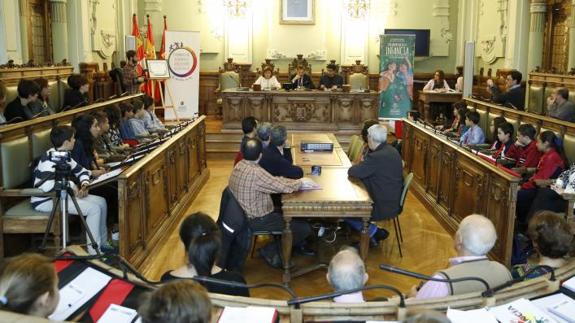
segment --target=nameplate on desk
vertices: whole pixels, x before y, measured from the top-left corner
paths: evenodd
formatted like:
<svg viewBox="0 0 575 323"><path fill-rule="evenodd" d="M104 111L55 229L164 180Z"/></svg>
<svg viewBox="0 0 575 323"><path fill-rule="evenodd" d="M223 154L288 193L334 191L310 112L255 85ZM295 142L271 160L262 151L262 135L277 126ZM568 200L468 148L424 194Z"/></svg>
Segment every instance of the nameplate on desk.
<svg viewBox="0 0 575 323"><path fill-rule="evenodd" d="M303 152L332 152L334 147L333 143L324 143L302 142L300 145L300 150Z"/></svg>

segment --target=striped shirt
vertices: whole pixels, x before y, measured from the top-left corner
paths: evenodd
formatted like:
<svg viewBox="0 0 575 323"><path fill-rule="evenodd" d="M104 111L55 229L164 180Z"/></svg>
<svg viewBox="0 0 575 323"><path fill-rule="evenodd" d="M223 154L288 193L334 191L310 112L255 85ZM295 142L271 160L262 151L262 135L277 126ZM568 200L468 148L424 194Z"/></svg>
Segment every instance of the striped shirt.
<svg viewBox="0 0 575 323"><path fill-rule="evenodd" d="M34 181L34 188L37 188L47 193L53 191L55 183L55 167L56 163L50 160L50 153L57 150L51 147L41 158L33 173ZM68 163L70 165L72 173L81 184L89 184L91 172L80 165L72 158ZM33 208L35 208L47 201L51 200L51 197L31 197L31 203ZM75 182L69 179L70 187L77 188Z"/></svg>
<svg viewBox="0 0 575 323"><path fill-rule="evenodd" d="M270 194L279 193L291 193L298 190L301 184L299 180L288 179L283 177L274 177L256 163L242 159L234 168L229 180L229 187L232 193L239 203L249 219L252 219L265 216L274 210L273 202Z"/></svg>

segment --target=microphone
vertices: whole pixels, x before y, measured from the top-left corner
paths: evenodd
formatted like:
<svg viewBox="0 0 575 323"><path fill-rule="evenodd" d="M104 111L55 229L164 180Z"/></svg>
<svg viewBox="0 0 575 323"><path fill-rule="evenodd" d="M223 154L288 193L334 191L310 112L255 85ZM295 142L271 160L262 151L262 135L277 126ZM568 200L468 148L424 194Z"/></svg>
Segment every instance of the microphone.
<svg viewBox="0 0 575 323"><path fill-rule="evenodd" d="M195 276L191 278L198 282L211 283L220 285L225 286L240 288L252 289L266 287L280 289L288 293L292 298L297 299L297 295L295 293L292 289L281 284L271 283L247 284L230 281L213 278L205 276Z"/></svg>
<svg viewBox="0 0 575 323"><path fill-rule="evenodd" d="M555 270L553 267L546 265L539 265L534 267L527 271L524 275L511 280L498 286L489 289L489 292L493 294L507 287L509 287L519 282L526 280L529 275L539 269L544 269L551 273L549 280L552 281L556 281Z"/></svg>
<svg viewBox="0 0 575 323"><path fill-rule="evenodd" d="M493 296L489 283L483 279L479 277L464 277L453 279L447 279L437 278L430 276L418 273L413 272L385 264L380 264L380 269L390 272L407 276L423 280L432 281L442 282L447 283L454 283L466 281L475 281L479 282L484 285L485 291L482 293L482 297L489 297Z"/></svg>
<svg viewBox="0 0 575 323"><path fill-rule="evenodd" d="M340 291L327 294L305 297L298 297L287 301L287 305L296 305L297 308L301 304L303 304L322 300L331 299L335 297L358 292L376 289L385 289L393 292L400 297L399 308L405 308L405 299L402 293L396 288L392 286L388 285L373 285L371 286L366 286L359 288Z"/></svg>

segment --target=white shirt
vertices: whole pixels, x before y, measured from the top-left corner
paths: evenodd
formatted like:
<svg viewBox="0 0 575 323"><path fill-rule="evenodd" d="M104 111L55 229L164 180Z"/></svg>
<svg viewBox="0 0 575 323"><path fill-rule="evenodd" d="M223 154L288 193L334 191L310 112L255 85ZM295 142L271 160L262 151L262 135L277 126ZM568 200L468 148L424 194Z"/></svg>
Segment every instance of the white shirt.
<svg viewBox="0 0 575 323"><path fill-rule="evenodd" d="M278 89L281 88L281 84L280 84L275 76L270 77L272 78L266 79L265 77L261 76L253 83L256 84L260 84L262 88L263 89L268 90L274 88Z"/></svg>
<svg viewBox="0 0 575 323"><path fill-rule="evenodd" d="M434 90L435 82L434 78L433 80L432 78L425 86L423 89L425 91L430 91ZM444 79L443 89L448 90L450 90L450 88L447 82Z"/></svg>
<svg viewBox="0 0 575 323"><path fill-rule="evenodd" d="M358 292L350 294L346 294L339 296L336 297L332 300L336 303L346 303L350 304L357 303L364 303L365 301L363 297L363 295L361 291Z"/></svg>
<svg viewBox="0 0 575 323"><path fill-rule="evenodd" d="M463 76L459 76L461 77L458 77L456 82L455 89L456 91L461 92L463 91Z"/></svg>

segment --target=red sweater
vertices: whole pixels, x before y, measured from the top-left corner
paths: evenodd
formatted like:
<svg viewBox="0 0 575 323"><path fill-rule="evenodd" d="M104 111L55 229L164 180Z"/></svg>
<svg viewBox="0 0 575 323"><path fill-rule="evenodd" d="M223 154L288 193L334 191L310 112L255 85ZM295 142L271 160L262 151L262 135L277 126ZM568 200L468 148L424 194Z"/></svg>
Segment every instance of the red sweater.
<svg viewBox="0 0 575 323"><path fill-rule="evenodd" d="M514 144L510 147L506 153L505 152L506 157L516 160L516 167L525 167L530 168L537 167L541 158L542 154L537 148L536 141L532 140L529 145L524 147L518 146Z"/></svg>
<svg viewBox="0 0 575 323"><path fill-rule="evenodd" d="M536 173L526 182L522 185L522 189L533 189L537 187L535 184L535 180L542 179L549 179L560 170L563 170L565 167L564 163L561 157L555 149L551 149L551 150L543 154L539 162Z"/></svg>

